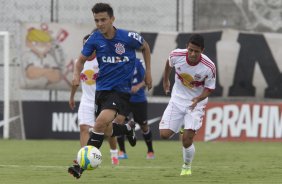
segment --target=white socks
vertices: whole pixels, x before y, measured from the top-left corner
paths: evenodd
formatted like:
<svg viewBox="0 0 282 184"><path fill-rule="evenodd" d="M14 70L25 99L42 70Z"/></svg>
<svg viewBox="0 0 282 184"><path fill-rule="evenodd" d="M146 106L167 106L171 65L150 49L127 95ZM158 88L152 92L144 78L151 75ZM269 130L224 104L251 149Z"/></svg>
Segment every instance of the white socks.
<svg viewBox="0 0 282 184"><path fill-rule="evenodd" d="M185 164L185 165L189 165L191 168L191 164L194 157L195 152L195 148L193 143L190 147L186 148L182 147L183 155L183 160Z"/></svg>
<svg viewBox="0 0 282 184"><path fill-rule="evenodd" d="M118 149L112 150L111 148L110 150L111 158L115 157L118 158Z"/></svg>

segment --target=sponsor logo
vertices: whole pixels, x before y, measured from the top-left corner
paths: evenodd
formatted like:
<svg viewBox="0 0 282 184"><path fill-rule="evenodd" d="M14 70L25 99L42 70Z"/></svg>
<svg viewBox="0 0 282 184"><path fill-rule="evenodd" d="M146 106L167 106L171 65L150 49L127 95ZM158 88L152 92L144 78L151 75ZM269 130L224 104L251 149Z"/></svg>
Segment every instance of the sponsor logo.
<svg viewBox="0 0 282 184"><path fill-rule="evenodd" d="M105 63L113 63L124 62L128 62L129 60L130 59L126 56L119 57L113 56L102 56L102 61Z"/></svg>
<svg viewBox="0 0 282 184"><path fill-rule="evenodd" d="M195 74L194 79L196 80L200 80L201 79L201 75L199 74Z"/></svg>
<svg viewBox="0 0 282 184"><path fill-rule="evenodd" d="M158 123L161 118L160 116L158 117L157 117L147 120L148 125L153 124L157 122ZM139 125L137 123L135 126L135 131L137 131L141 129ZM163 123L162 121L161 123Z"/></svg>
<svg viewBox="0 0 282 184"><path fill-rule="evenodd" d="M61 113L55 112L53 113L52 114L52 132L79 132L79 126L77 122L77 113L70 113L64 112L66 113L60 112Z"/></svg>
<svg viewBox="0 0 282 184"><path fill-rule="evenodd" d="M242 104L241 106L236 104L226 104L221 107L219 106L208 109L206 113L206 123L204 137L204 141L209 141L219 139L235 139L233 138L242 139L273 139L282 138L282 115L280 107L276 105L266 105L258 104L254 105L248 104Z"/></svg>

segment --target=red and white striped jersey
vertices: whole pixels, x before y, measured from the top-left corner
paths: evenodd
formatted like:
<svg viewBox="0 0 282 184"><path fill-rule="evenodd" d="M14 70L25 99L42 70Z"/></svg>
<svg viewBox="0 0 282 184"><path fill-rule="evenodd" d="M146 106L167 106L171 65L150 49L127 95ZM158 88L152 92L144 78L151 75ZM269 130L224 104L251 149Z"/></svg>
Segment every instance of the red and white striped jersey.
<svg viewBox="0 0 282 184"><path fill-rule="evenodd" d="M216 75L216 68L213 62L205 55L201 53L200 61L196 64L190 63L188 60L188 49L175 49L170 53L169 58L169 65L175 68L175 81L172 92L171 99L176 102L181 103L185 102L189 104L193 103L190 101L195 97L201 95L205 87L212 90L215 89ZM207 98L200 103L207 103Z"/></svg>

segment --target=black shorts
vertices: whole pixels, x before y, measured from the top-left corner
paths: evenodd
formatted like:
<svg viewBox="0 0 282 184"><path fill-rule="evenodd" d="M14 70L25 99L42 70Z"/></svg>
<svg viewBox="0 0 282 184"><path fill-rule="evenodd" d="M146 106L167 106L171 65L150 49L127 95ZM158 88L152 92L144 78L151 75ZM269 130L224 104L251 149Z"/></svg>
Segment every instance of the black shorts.
<svg viewBox="0 0 282 184"><path fill-rule="evenodd" d="M114 109L119 113L128 111L129 105L130 94L129 93L125 93L114 91L96 91L95 98L95 114L97 118L98 116L102 110L107 109Z"/></svg>
<svg viewBox="0 0 282 184"><path fill-rule="evenodd" d="M147 124L146 119L147 121L147 101L143 102L130 102L130 110L132 114L134 121L138 123L139 125L143 125Z"/></svg>

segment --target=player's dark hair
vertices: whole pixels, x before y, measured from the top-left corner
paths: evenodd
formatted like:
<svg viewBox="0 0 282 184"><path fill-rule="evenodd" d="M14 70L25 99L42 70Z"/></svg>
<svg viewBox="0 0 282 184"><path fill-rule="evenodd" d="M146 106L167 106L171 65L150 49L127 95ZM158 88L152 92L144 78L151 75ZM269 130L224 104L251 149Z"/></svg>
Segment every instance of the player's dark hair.
<svg viewBox="0 0 282 184"><path fill-rule="evenodd" d="M90 36L90 34L88 34L84 36L83 39L83 46L85 42Z"/></svg>
<svg viewBox="0 0 282 184"><path fill-rule="evenodd" d="M204 38L199 34L192 34L188 42L189 43L191 43L200 47L201 47L202 51L204 48Z"/></svg>
<svg viewBox="0 0 282 184"><path fill-rule="evenodd" d="M95 14L103 12L107 12L107 13L110 17L114 16L113 9L109 4L105 3L97 3L93 6L92 11L93 15L95 12Z"/></svg>

